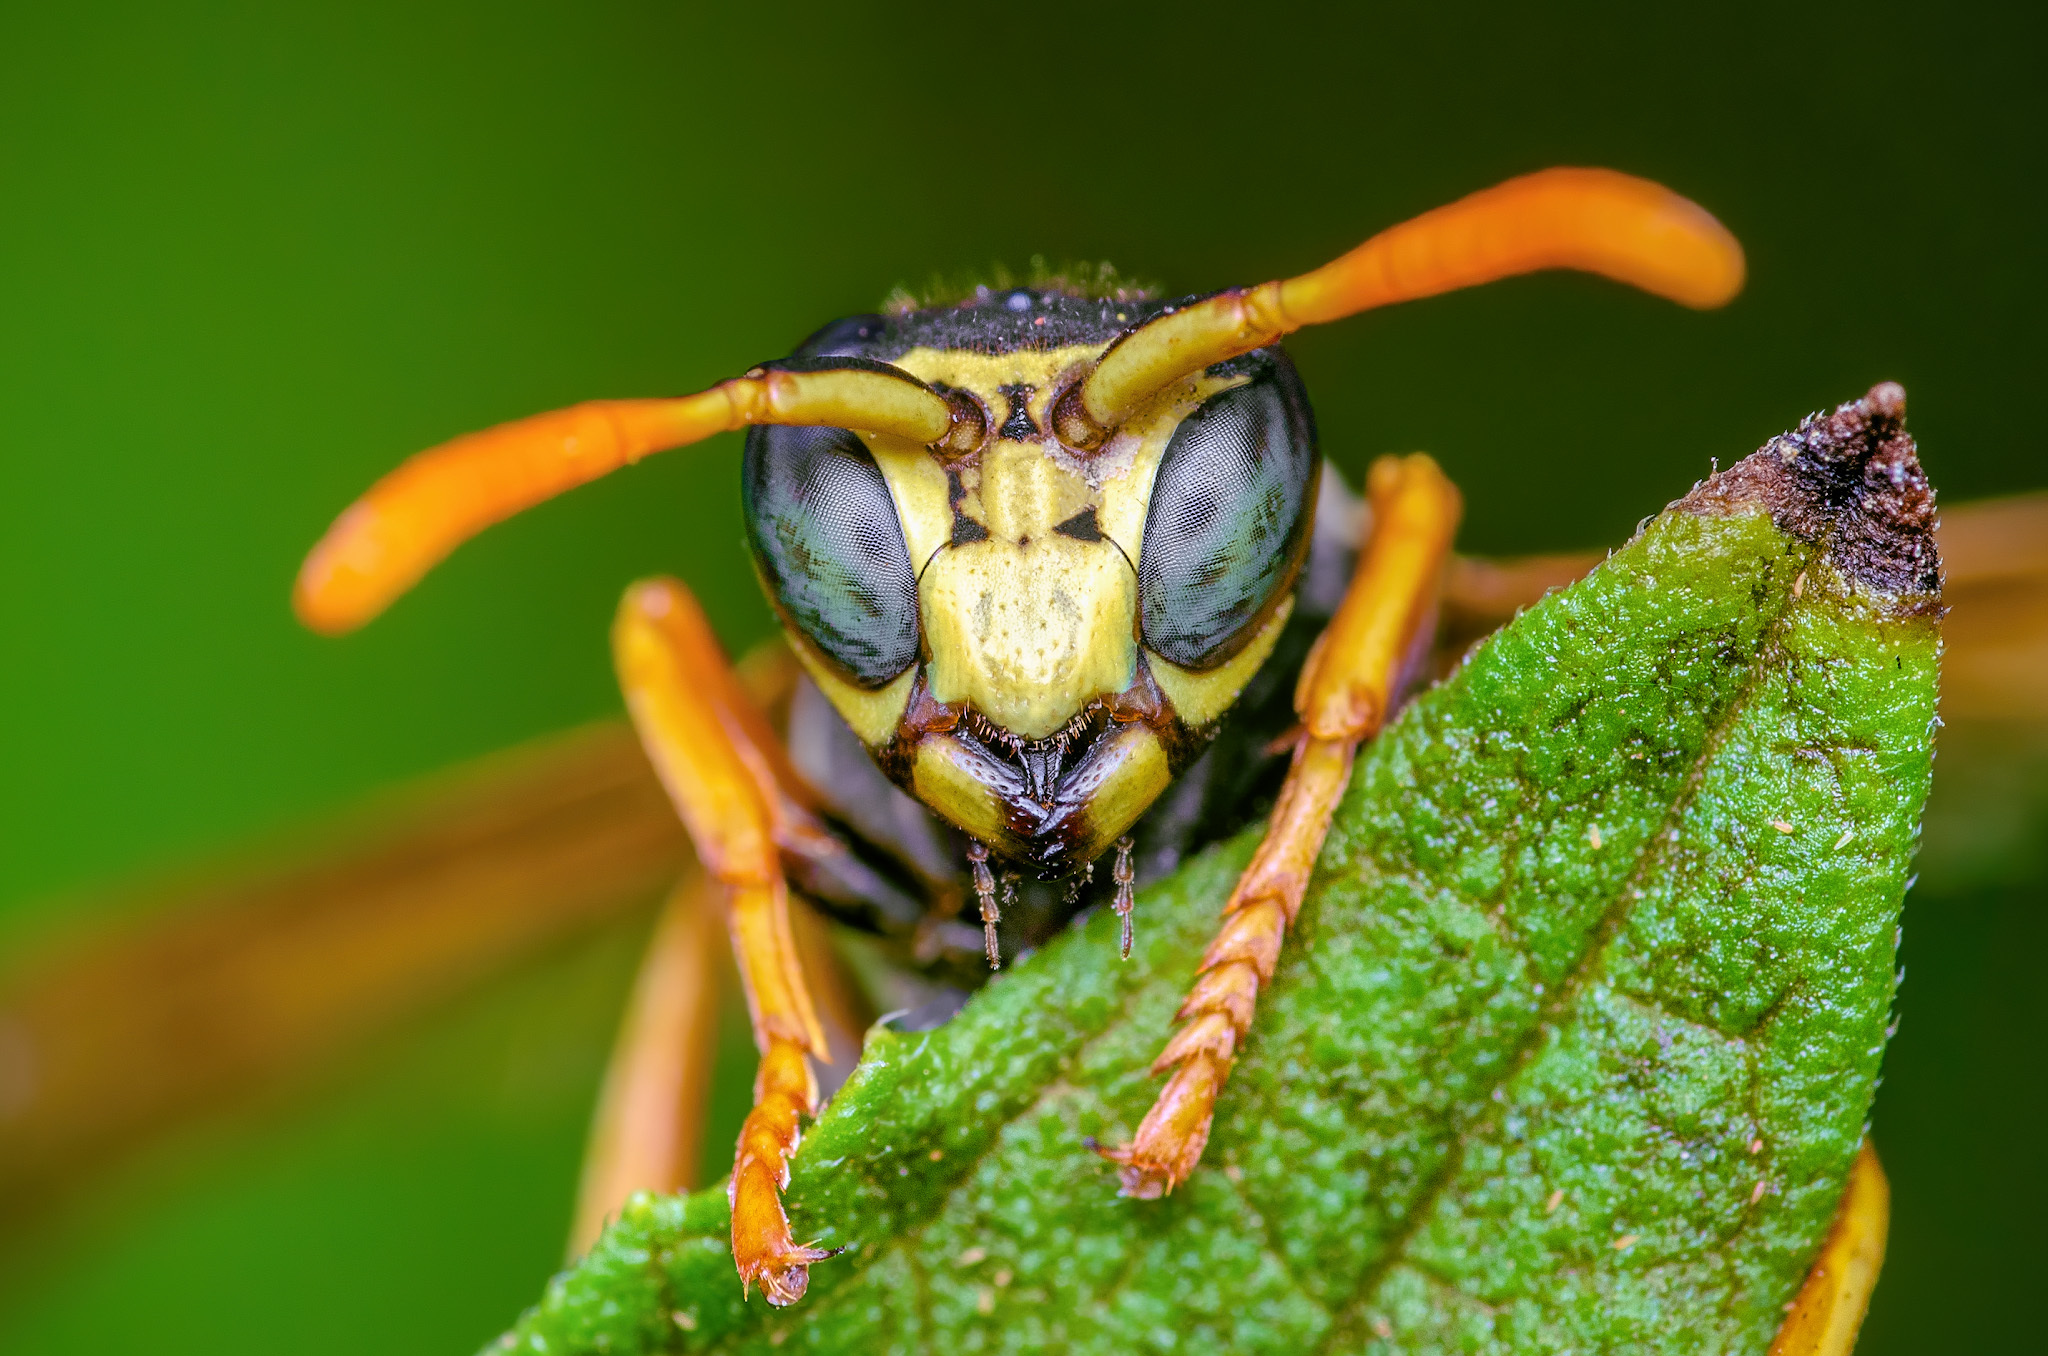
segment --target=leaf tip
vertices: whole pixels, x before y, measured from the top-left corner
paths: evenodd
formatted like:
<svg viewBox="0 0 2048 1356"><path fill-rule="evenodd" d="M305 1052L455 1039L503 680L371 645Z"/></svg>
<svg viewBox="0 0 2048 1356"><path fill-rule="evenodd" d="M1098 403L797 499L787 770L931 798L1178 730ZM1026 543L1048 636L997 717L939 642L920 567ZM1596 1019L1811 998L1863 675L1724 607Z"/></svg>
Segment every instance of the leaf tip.
<svg viewBox="0 0 2048 1356"><path fill-rule="evenodd" d="M1935 497L1904 424L1907 395L1897 382L1880 382L1860 398L1807 418L1794 430L1771 440L1758 452L1702 483L1675 507L1698 513L1723 513L1763 507L1781 529L1807 542L1825 542L1829 557L1844 576L1856 584L1894 595L1940 595L1940 563L1934 540Z"/></svg>

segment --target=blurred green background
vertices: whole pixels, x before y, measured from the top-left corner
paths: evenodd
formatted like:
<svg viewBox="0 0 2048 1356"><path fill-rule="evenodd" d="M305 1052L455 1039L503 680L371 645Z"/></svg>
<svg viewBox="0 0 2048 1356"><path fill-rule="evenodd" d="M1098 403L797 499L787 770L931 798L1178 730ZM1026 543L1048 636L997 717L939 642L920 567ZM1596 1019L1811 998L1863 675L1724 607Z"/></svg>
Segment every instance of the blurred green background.
<svg viewBox="0 0 2048 1356"><path fill-rule="evenodd" d="M1031 256L1099 258L1186 291L1300 271L1397 219L1545 163L1605 164L1662 179L1711 208L1749 248L1751 289L1728 311L1702 317L1586 278L1541 277L1372 315L1295 341L1331 456L1355 473L1380 451L1430 449L1466 488L1465 548L1498 553L1611 544L1709 468L1881 378L1904 381L1927 465L1948 502L2048 484L2035 399L2048 366L2042 12L2015 6L1583 7L1569 11L1343 5L733 6L382 1L349 5L10 5L0 17L0 939L22 940L88 906L91 887L315 817L390 782L617 710L604 634L621 585L654 570L689 579L734 647L769 628L740 544L734 439L647 462L486 534L364 634L334 643L298 631L285 601L298 558L342 504L403 455L462 430L588 397L680 393L729 375L907 280ZM0 1351L468 1351L511 1319L558 1261L586 1114L645 917L596 934L283 1097L190 1127L104 1178L5 1250ZM2040 1144L2048 779L1997 732L1944 753L1924 880L1908 903L1904 1015L1875 1120L1897 1192L1892 1251L1863 1352L2012 1346L2047 1257Z"/></svg>

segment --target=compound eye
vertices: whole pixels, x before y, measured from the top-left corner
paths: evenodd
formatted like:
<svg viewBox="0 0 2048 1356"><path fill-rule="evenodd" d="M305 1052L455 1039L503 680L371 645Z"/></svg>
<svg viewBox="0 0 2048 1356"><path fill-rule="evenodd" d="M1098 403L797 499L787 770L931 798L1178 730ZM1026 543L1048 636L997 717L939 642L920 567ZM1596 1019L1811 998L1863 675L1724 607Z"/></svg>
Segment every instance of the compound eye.
<svg viewBox="0 0 2048 1356"><path fill-rule="evenodd" d="M919 634L916 582L892 496L871 454L853 433L831 428L757 426L748 433L742 479L743 508L750 544L783 615L860 686L878 689L910 668L918 654Z"/></svg>
<svg viewBox="0 0 2048 1356"><path fill-rule="evenodd" d="M1172 435L1156 475L1142 542L1139 570L1141 632L1147 648L1185 669L1209 669L1230 659L1251 638L1294 575L1306 547L1316 461L1312 426L1293 372L1272 369L1253 382L1215 396L1191 413Z"/></svg>

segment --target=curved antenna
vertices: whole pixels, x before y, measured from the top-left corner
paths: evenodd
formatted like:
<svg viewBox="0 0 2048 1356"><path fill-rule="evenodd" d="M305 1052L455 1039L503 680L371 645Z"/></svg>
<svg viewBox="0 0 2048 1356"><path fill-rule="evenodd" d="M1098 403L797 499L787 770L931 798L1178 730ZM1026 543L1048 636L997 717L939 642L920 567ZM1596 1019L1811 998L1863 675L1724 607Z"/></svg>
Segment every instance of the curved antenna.
<svg viewBox="0 0 2048 1356"><path fill-rule="evenodd" d="M588 402L466 435L415 455L386 476L341 514L304 561L294 589L294 610L307 627L330 635L350 631L373 618L462 542L497 522L648 455L754 424L831 426L905 438L936 447L971 449L982 440L984 420L979 406L964 397L948 398L899 368L857 358L768 364L699 393L679 398Z"/></svg>
<svg viewBox="0 0 2048 1356"><path fill-rule="evenodd" d="M1226 291L1160 315L1121 336L1054 407L1055 431L1073 447L1097 447L1136 407L1165 386L1212 364L1266 345L1304 326L1334 321L1373 308L1538 270L1568 268L1600 274L1695 308L1719 307L1740 292L1746 270L1740 243L1703 208L1657 184L1610 170L1558 168L1515 178L1390 228L1321 268L1290 279Z"/></svg>

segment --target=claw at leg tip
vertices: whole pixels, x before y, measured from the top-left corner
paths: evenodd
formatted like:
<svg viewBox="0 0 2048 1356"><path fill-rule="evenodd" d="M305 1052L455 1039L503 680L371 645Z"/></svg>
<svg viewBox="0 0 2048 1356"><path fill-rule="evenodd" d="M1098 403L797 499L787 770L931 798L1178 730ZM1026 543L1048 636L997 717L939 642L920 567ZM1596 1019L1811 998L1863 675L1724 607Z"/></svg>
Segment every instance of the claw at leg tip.
<svg viewBox="0 0 2048 1356"><path fill-rule="evenodd" d="M808 1269L802 1265L779 1270L770 1270L763 1273L761 1279L765 1297L772 1306L786 1307L799 1301L807 1291Z"/></svg>
<svg viewBox="0 0 2048 1356"><path fill-rule="evenodd" d="M768 1303L777 1307L787 1307L801 1301L808 1289L808 1266L836 1257L848 1249L844 1247L828 1250L806 1245L789 1249L780 1263L763 1263L751 1272L742 1269L743 1296L750 1293L750 1283L758 1278Z"/></svg>
<svg viewBox="0 0 2048 1356"><path fill-rule="evenodd" d="M1136 1161L1135 1149L1132 1145L1107 1146L1088 1136L1084 1141L1085 1146L1106 1160L1119 1165L1119 1196L1136 1199L1158 1199L1170 1193L1178 1183L1170 1171Z"/></svg>
<svg viewBox="0 0 2048 1356"><path fill-rule="evenodd" d="M1171 1180L1146 1168L1130 1165L1121 1169L1119 1195L1128 1198L1146 1200L1159 1199L1170 1193L1174 1184Z"/></svg>

